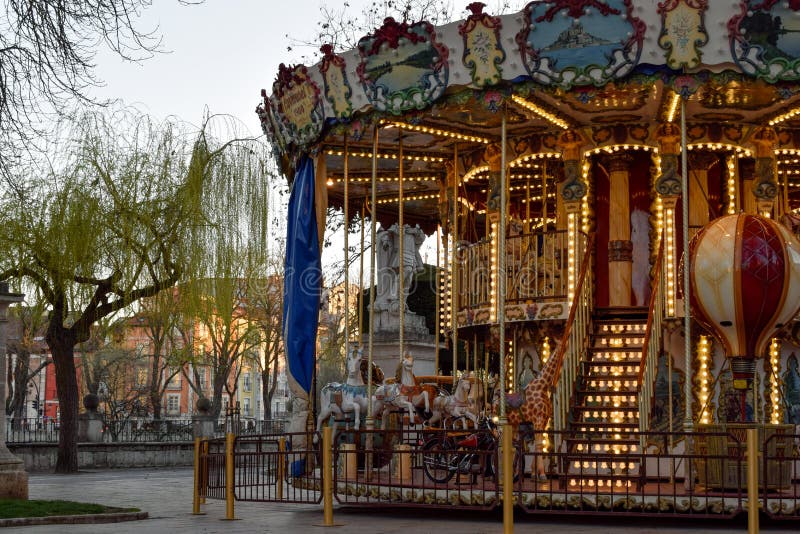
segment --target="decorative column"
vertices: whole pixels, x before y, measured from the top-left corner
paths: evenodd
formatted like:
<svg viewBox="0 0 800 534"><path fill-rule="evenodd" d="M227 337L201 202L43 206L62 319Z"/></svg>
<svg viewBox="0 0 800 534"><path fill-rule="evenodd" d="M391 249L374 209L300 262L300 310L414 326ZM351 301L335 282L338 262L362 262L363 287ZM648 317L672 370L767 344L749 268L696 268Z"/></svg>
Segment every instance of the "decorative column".
<svg viewBox="0 0 800 534"><path fill-rule="evenodd" d="M678 156L680 152L680 128L672 122L661 124L656 133L660 148L660 176L656 179L655 188L662 201L663 221L665 291L666 303L665 316L670 317L676 317L677 280L676 273L676 244L675 239L676 229L675 212L677 201L681 194L681 182L678 172Z"/></svg>
<svg viewBox="0 0 800 534"><path fill-rule="evenodd" d="M610 182L610 198L608 227L609 231L608 253L609 265L609 306L631 306L632 258L633 246L631 240L629 196L629 169L631 162L631 157L626 154L613 155L609 160Z"/></svg>
<svg viewBox="0 0 800 534"><path fill-rule="evenodd" d="M689 203L689 213L690 239L698 229L704 226L709 222L708 189L708 170L716 163L720 163L717 157L714 153L694 151L690 153L690 166L688 187Z"/></svg>
<svg viewBox="0 0 800 534"><path fill-rule="evenodd" d="M776 161L774 149L778 141L777 134L772 127L761 127L754 133L752 140L755 150L755 174L752 187L752 192L756 199L757 213L767 217L772 217L778 190L776 179Z"/></svg>
<svg viewBox="0 0 800 534"><path fill-rule="evenodd" d="M23 461L12 454L7 448L5 443L6 431L6 414L5 410L6 390L6 381L4 376L0 381L0 498L28 499L28 480ZM7 282L0 282L0 369L6 370L7 307L12 303L23 301L23 295L10 293Z"/></svg>
<svg viewBox="0 0 800 534"><path fill-rule="evenodd" d="M586 196L587 190L586 186L582 179L582 165L583 153L582 148L585 142L583 136L577 130L566 130L559 135L558 145L562 152L562 157L564 168L564 180L559 188L558 203L562 205L566 221L560 220L561 209L558 209L557 228L560 230L566 228L568 239L568 263L567 267L568 287L568 297L570 302L574 296L578 266L576 249L582 199Z"/></svg>
<svg viewBox="0 0 800 534"><path fill-rule="evenodd" d="M499 310L504 310L505 302L498 302L499 285L500 281L498 277L499 267L500 241L505 238L500 233L501 190L508 185L502 182L505 177L502 171L502 146L494 143L485 148L484 158L489 167L489 186L487 192L487 220L490 227L490 263L491 267L490 280L490 322L496 322ZM499 353L503 354L503 349L501 345Z"/></svg>

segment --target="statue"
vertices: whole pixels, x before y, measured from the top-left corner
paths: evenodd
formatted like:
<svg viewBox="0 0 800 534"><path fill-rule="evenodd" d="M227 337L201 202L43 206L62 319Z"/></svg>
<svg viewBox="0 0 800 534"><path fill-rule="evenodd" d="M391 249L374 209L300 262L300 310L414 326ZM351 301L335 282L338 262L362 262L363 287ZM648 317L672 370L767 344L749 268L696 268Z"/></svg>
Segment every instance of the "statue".
<svg viewBox="0 0 800 534"><path fill-rule="evenodd" d="M424 265L420 254L419 249L425 239L425 234L417 225L413 228L405 224L402 233L395 223L389 230L395 234L396 249L393 257L392 266L398 276L403 276L403 295L399 294L400 286L397 282L394 289L395 300L398 301L398 310L401 304L407 311L407 298L410 292L413 275L424 271ZM403 251L402 264L401 266L399 254L399 240L403 239Z"/></svg>
<svg viewBox="0 0 800 534"><path fill-rule="evenodd" d="M413 228L404 224L404 230L401 235L398 225L394 224L388 230L382 229L376 234L376 270L377 276L375 306L375 310L399 310L401 300L407 311L407 299L411 286L414 274L424 271L423 262L419 250L425 239L425 235L418 225ZM403 279L403 296L399 295L399 283L398 276L402 273ZM400 239L403 239L403 251L402 266L399 252L400 246Z"/></svg>
<svg viewBox="0 0 800 534"><path fill-rule="evenodd" d="M376 235L376 272L377 276L375 302L374 307L377 310L389 310L395 291L396 275L392 268L395 260L396 250L392 231L381 228Z"/></svg>

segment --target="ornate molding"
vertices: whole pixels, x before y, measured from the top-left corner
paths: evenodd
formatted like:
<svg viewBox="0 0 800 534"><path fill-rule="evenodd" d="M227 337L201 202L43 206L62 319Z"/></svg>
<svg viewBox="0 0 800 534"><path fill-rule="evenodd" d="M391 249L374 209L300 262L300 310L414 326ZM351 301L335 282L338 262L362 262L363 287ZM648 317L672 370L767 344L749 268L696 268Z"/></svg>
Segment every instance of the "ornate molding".
<svg viewBox="0 0 800 534"><path fill-rule="evenodd" d="M608 244L608 262L632 262L633 244L631 240L611 240Z"/></svg>

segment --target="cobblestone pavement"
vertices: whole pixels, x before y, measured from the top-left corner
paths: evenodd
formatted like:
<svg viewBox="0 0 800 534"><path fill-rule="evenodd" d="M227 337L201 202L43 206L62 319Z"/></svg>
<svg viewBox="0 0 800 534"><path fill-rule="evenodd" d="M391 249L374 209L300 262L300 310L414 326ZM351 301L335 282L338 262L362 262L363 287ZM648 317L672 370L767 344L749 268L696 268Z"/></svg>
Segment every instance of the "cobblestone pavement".
<svg viewBox="0 0 800 534"><path fill-rule="evenodd" d="M138 469L131 470L87 471L72 475L32 474L29 480L31 499L66 499L124 507L136 507L148 512L151 518L143 521L98 525L60 525L5 528L1 534L24 533L171 533L271 533L344 532L356 534L428 534L466 534L499 533L503 531L501 513L467 513L451 510L420 511L415 509L385 510L334 510L334 521L340 527L331 529L320 526L323 520L321 506L236 502L236 521L225 521L225 502L209 500L203 507L204 515L191 516L192 469ZM616 517L611 519L574 516L529 516L517 513L515 532L565 533L664 534L747 532L745 518L733 521L680 520ZM762 525L762 532L798 532L798 523L793 521L786 524Z"/></svg>

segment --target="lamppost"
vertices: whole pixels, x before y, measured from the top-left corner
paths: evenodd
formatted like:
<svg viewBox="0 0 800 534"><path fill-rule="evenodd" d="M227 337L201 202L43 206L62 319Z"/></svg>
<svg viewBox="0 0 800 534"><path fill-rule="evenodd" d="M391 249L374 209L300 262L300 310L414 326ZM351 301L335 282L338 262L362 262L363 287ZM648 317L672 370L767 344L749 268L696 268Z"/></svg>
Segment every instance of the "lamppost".
<svg viewBox="0 0 800 534"><path fill-rule="evenodd" d="M9 498L28 499L28 481L23 462L8 450L5 443L6 429L6 416L5 409L6 387L5 380L0 380L0 498ZM7 308L11 303L23 301L23 294L9 293L8 282L0 282L0 369L5 371L6 363Z"/></svg>

